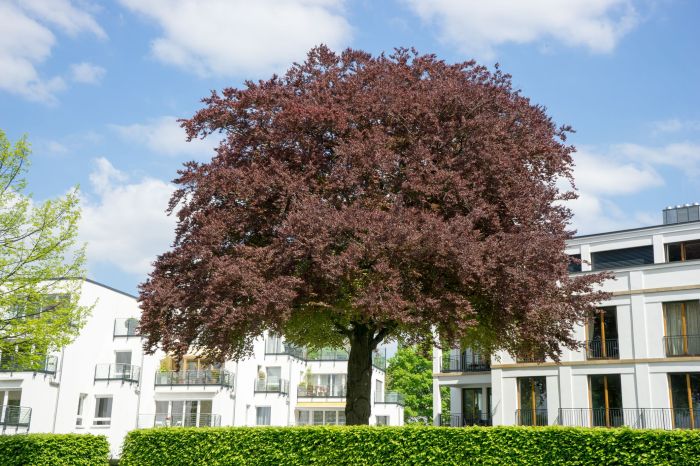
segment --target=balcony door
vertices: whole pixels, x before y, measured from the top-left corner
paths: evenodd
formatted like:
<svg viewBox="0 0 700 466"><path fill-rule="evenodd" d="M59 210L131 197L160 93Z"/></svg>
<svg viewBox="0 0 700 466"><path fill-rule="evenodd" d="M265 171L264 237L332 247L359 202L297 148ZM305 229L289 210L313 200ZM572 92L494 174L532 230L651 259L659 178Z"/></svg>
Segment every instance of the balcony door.
<svg viewBox="0 0 700 466"><path fill-rule="evenodd" d="M611 374L609 375L593 375L589 376L589 388L591 408L590 419L590 425L596 427L618 427L624 424L621 384L620 374Z"/></svg>
<svg viewBox="0 0 700 466"><path fill-rule="evenodd" d="M117 378L129 378L131 374L131 369L132 351L115 351L115 371Z"/></svg>
<svg viewBox="0 0 700 466"><path fill-rule="evenodd" d="M617 315L616 307L606 307L598 310L598 312L589 318L587 324L587 359L615 359L619 358Z"/></svg>
<svg viewBox="0 0 700 466"><path fill-rule="evenodd" d="M682 302L664 303L665 327L666 334L665 343L667 356L685 356L700 355L700 301L686 301Z"/></svg>
<svg viewBox="0 0 700 466"><path fill-rule="evenodd" d="M518 396L519 400L518 421L518 425L531 425L535 426L548 424L547 406L546 377L522 377L518 379Z"/></svg>
<svg viewBox="0 0 700 466"><path fill-rule="evenodd" d="M15 426L24 423L28 423L28 419L23 419L27 414L22 412L20 407L21 395L21 389L17 390L0 390L0 403L2 404L2 408L0 411L0 424L11 426Z"/></svg>
<svg viewBox="0 0 700 466"><path fill-rule="evenodd" d="M682 373L678 374L669 374L669 381L673 414L673 424L674 428L700 428L700 373Z"/></svg>
<svg viewBox="0 0 700 466"><path fill-rule="evenodd" d="M174 400L170 401L160 400L156 402L155 426L213 426L217 423L212 423L212 400Z"/></svg>
<svg viewBox="0 0 700 466"><path fill-rule="evenodd" d="M482 388L462 388L462 412L463 424L468 425L478 425L481 419L483 407L483 403Z"/></svg>

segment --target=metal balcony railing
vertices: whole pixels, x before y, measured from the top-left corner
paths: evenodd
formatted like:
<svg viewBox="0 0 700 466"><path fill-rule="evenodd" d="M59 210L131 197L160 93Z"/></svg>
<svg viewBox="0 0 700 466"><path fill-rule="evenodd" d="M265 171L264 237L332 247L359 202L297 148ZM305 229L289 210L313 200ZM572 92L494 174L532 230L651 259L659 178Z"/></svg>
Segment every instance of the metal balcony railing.
<svg viewBox="0 0 700 466"><path fill-rule="evenodd" d="M375 404L396 404L404 406L405 402L404 395L400 393L392 391L390 391L383 394L379 399L375 399Z"/></svg>
<svg viewBox="0 0 700 466"><path fill-rule="evenodd" d="M268 338L265 343L265 355L286 355L305 360L305 350L289 343L285 342L278 338Z"/></svg>
<svg viewBox="0 0 700 466"><path fill-rule="evenodd" d="M28 407L5 405L0 405L0 426L3 430L7 430L8 428L17 429L28 429L31 421L32 408Z"/></svg>
<svg viewBox="0 0 700 466"><path fill-rule="evenodd" d="M442 414L438 419L440 426L451 427L478 426L489 426L492 424L491 415L488 413L478 413L474 414Z"/></svg>
<svg viewBox="0 0 700 466"><path fill-rule="evenodd" d="M490 361L484 357L467 357L464 355L454 356L447 353L443 355L441 370L442 373L451 372L487 372L491 370L490 365Z"/></svg>
<svg viewBox="0 0 700 466"><path fill-rule="evenodd" d="M519 409L515 411L516 423L517 425L526 426L545 426L549 424L548 417L548 413L547 409Z"/></svg>
<svg viewBox="0 0 700 466"><path fill-rule="evenodd" d="M339 348L324 348L316 350L305 348L301 348L283 341L278 338L268 338L265 342L265 355L288 355L307 362L312 361L348 361L349 357L349 353L347 349ZM386 355L375 349L372 356L372 366L385 372L387 364L387 360Z"/></svg>
<svg viewBox="0 0 700 466"><path fill-rule="evenodd" d="M254 390L255 393L276 393L284 395L289 395L289 381L283 379L273 378L269 379L265 379L258 379L255 381Z"/></svg>
<svg viewBox="0 0 700 466"><path fill-rule="evenodd" d="M700 335L678 335L674 336L667 336L663 338L663 342L667 357L682 356L700 356Z"/></svg>
<svg viewBox="0 0 700 466"><path fill-rule="evenodd" d="M656 429L700 429L700 409L674 408L611 408L607 409L573 408L560 408L557 423L564 426L581 427L622 427Z"/></svg>
<svg viewBox="0 0 700 466"><path fill-rule="evenodd" d="M138 366L127 364L99 364L95 366L94 381L108 381L115 380L133 383L139 383L140 379L140 367Z"/></svg>
<svg viewBox="0 0 700 466"><path fill-rule="evenodd" d="M58 363L58 357L51 355L46 357L41 361L34 363L22 363L10 355L3 356L5 357L0 356L0 372L33 372L51 374L55 374Z"/></svg>
<svg viewBox="0 0 700 466"><path fill-rule="evenodd" d="M307 361L347 361L349 357L348 351L344 349L328 348L323 348L319 350L314 350L306 349L304 359Z"/></svg>
<svg viewBox="0 0 700 466"><path fill-rule="evenodd" d="M155 386L188 386L192 385L203 386L218 386L234 388L234 375L230 372L226 370L216 369L208 370L194 370L172 371L157 371L155 378Z"/></svg>
<svg viewBox="0 0 700 466"><path fill-rule="evenodd" d="M138 330L139 320L135 318L118 318L114 320L113 337L124 337L141 336Z"/></svg>
<svg viewBox="0 0 700 466"><path fill-rule="evenodd" d="M157 413L155 414L140 414L138 420L138 428L163 427L217 427L221 425L221 415L208 413L190 414L184 414L180 413L176 414Z"/></svg>
<svg viewBox="0 0 700 466"><path fill-rule="evenodd" d="M308 385L300 384L297 389L297 396L307 398L342 398L346 397L347 390L345 385L338 386L318 385Z"/></svg>
<svg viewBox="0 0 700 466"><path fill-rule="evenodd" d="M619 359L619 344L617 339L606 339L605 341L599 340L590 340L586 342L586 355L587 359Z"/></svg>

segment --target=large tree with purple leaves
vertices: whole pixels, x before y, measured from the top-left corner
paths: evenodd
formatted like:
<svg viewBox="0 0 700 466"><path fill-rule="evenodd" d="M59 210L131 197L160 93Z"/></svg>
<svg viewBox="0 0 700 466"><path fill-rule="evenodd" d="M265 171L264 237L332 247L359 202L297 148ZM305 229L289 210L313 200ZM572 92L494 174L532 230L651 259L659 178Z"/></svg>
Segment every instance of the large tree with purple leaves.
<svg viewBox="0 0 700 466"><path fill-rule="evenodd" d="M573 148L565 143L567 127L557 127L542 107L535 105L512 88L510 76L469 62L452 64L402 48L389 57L349 49L339 54L318 46L303 63L294 65L285 75L212 94L204 100L204 108L182 123L190 138L204 138L216 132L224 136L215 156L209 163L186 163L169 207L179 217L174 246L158 258L148 280L139 288L143 314L141 325L148 351L158 346L179 356L195 347L213 359L242 358L250 353L253 340L265 331L283 334L292 342L316 347L349 345L346 415L348 425L369 423L372 350L389 338L424 344L436 335L443 344L465 344L487 353L501 349L516 354L559 356L560 346L576 347L571 331L604 295L594 290L602 275L568 276L565 248L571 212L562 203L576 194L558 189L558 180L571 180Z"/></svg>

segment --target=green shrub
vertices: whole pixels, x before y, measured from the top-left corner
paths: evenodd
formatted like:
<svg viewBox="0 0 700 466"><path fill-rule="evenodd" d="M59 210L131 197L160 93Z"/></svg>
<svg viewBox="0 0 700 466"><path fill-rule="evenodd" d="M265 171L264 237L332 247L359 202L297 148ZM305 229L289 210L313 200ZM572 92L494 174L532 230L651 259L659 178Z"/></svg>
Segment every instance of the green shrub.
<svg viewBox="0 0 700 466"><path fill-rule="evenodd" d="M0 436L0 464L4 466L57 466L62 465L69 466L95 466L108 464L109 452L109 444L105 436L96 436L88 434L24 434Z"/></svg>
<svg viewBox="0 0 700 466"><path fill-rule="evenodd" d="M305 427L285 428L263 427L217 428L161 428L132 431L126 436L120 466L179 465L482 465L543 465L556 464L579 465L689 465L700 463L700 431L662 431L621 429L545 427L481 427L459 428L417 427Z"/></svg>

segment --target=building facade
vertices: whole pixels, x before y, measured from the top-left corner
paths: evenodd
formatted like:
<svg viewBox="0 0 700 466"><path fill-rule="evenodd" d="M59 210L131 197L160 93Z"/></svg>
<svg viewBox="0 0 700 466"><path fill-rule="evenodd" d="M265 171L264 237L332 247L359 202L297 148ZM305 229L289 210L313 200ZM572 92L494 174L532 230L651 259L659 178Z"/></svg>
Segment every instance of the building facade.
<svg viewBox="0 0 700 466"><path fill-rule="evenodd" d="M59 352L49 355L43 365L29 369L13 366L9 357L0 355L0 429L5 433L43 432L104 434L108 437L113 455L118 457L124 436L132 429L165 426L278 426L344 424L347 352L333 349L314 351L287 345L282 338L267 335L255 341L253 357L244 360L213 364L193 354L185 357L179 369L167 355L160 352L149 356L142 351L143 340L137 333L140 311L135 297L87 279L82 286L81 305L94 305L90 318L74 342ZM371 424L403 425L403 397L385 390L386 357L376 353L372 377L372 407Z"/></svg>
<svg viewBox="0 0 700 466"><path fill-rule="evenodd" d="M443 354L437 347L434 353L433 382L435 423L439 425L544 425L629 427L638 428L700 428L700 207L696 204L665 209L664 225L576 237L567 242L567 254L582 260L580 265L571 264L571 274L583 274L605 270L614 272L614 278L603 283L603 289L611 293L610 300L600 303L599 311L575 330L576 337L582 344L579 350L564 350L559 361L517 361L506 353L482 357L468 350L454 349ZM440 386L450 387L451 413L440 413Z"/></svg>

